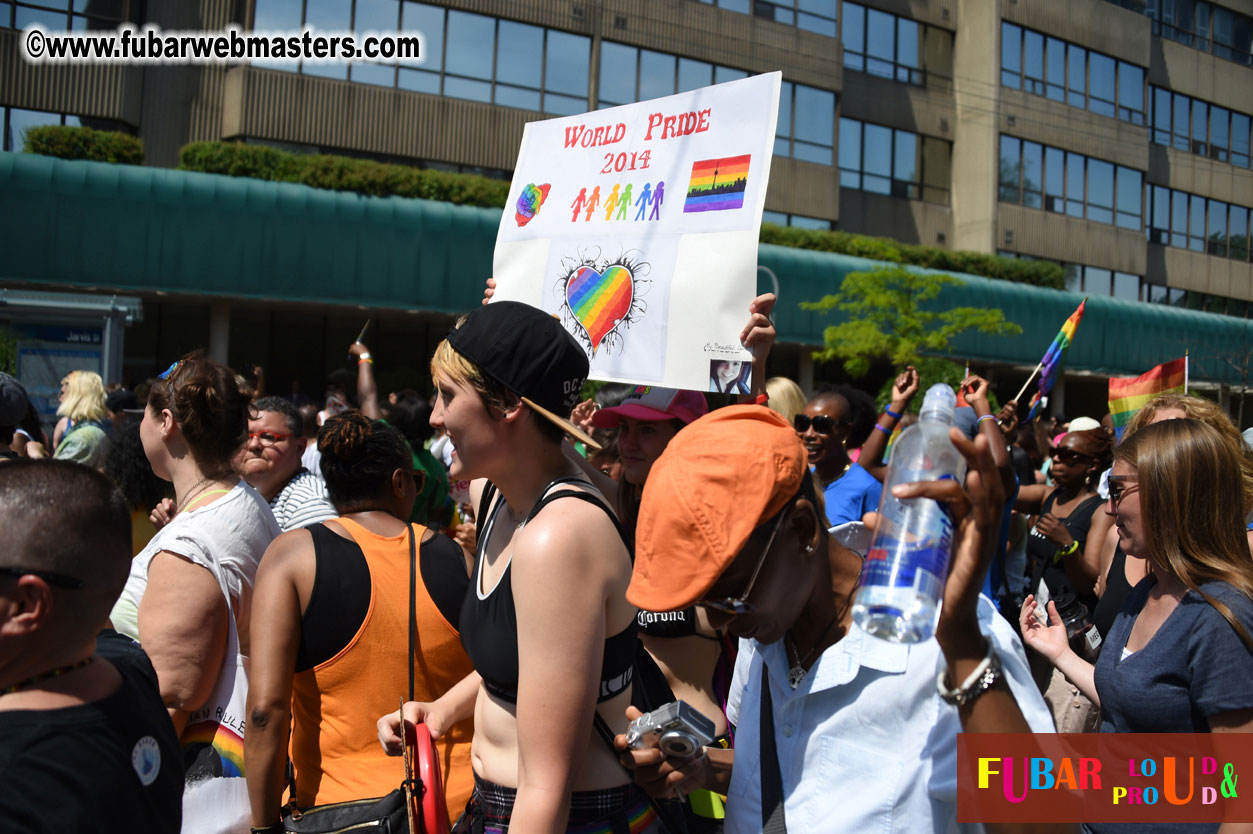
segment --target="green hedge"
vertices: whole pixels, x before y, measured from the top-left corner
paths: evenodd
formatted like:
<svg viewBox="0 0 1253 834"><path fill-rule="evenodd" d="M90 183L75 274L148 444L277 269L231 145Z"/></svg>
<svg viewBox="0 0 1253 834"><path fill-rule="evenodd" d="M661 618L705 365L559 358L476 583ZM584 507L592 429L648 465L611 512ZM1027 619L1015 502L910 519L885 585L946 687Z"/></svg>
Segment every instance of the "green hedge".
<svg viewBox="0 0 1253 834"><path fill-rule="evenodd" d="M1065 287L1062 267L1050 261L1010 258L986 254L901 243L893 240L844 232L783 227L767 223L762 225L761 242L798 248L830 252L895 263L908 264L939 270L964 273L1057 289Z"/></svg>
<svg viewBox="0 0 1253 834"><path fill-rule="evenodd" d="M180 169L303 184L318 188L353 192L376 196L394 196L429 199L463 205L502 208L507 200L510 182L480 176L424 169L339 156L293 154L258 145L216 142L204 142L185 145L180 154Z"/></svg>
<svg viewBox="0 0 1253 834"><path fill-rule="evenodd" d="M139 138L124 133L95 130L91 128L53 125L31 128L26 132L23 146L25 152L73 160L85 160L138 165L143 163L143 144Z"/></svg>
<svg viewBox="0 0 1253 834"><path fill-rule="evenodd" d="M413 197L481 207L503 208L508 198L509 182L472 175L423 169L332 155L298 155L263 146L224 142L201 142L185 146L180 153L180 169L303 184L313 187L379 196ZM822 231L763 224L760 237L762 242L971 274L1060 289L1065 283L1061 267L1052 262L1010 258L901 243L892 240L842 232Z"/></svg>

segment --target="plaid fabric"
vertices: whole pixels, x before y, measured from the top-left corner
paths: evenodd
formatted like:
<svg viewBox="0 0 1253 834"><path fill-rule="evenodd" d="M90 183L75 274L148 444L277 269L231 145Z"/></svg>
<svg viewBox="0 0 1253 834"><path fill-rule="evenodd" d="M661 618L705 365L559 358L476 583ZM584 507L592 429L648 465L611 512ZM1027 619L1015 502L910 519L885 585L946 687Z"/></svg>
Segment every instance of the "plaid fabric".
<svg viewBox="0 0 1253 834"><path fill-rule="evenodd" d="M642 790L632 784L621 787L596 791L577 791L572 793L567 834L665 834L666 830ZM458 821L457 830L486 834L505 834L509 829L509 822L517 790L485 781L476 775L474 793L466 810L466 819Z"/></svg>

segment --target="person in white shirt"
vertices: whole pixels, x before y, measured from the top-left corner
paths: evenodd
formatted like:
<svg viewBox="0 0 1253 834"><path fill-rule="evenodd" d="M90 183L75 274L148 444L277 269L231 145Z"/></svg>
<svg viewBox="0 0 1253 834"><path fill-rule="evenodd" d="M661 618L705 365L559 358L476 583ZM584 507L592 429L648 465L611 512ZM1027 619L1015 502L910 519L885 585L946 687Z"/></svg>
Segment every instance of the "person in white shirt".
<svg viewBox="0 0 1253 834"><path fill-rule="evenodd" d="M658 748L627 751L625 735L616 740L625 764L636 769L636 780L655 796L706 788L728 795L725 830L730 834L771 830L842 832L889 831L911 832L956 830L956 736L958 732L1051 732L1050 714L1030 678L1021 643L979 590L995 549L1005 495L985 438L971 442L955 430L952 439L970 464L967 485L942 480L909 485L901 497L927 496L945 503L955 518L951 567L935 637L914 645L889 644L861 630L852 622L852 602L863 560L830 538L801 442L782 418L764 407L748 405L717 409L679 432L656 463L645 486L636 539L636 560L627 600L647 610L674 610L694 603L706 607L712 624L742 638L727 716L736 726L736 749L705 748L702 755L685 761L666 761ZM991 832L1027 831L1025 824L987 825Z"/></svg>

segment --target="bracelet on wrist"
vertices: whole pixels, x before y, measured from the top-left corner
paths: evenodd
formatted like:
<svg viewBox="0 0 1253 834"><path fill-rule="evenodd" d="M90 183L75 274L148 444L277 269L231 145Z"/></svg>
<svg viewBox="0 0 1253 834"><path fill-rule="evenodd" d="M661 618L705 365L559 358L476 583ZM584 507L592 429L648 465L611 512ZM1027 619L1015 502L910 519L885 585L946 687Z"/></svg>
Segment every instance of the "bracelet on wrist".
<svg viewBox="0 0 1253 834"><path fill-rule="evenodd" d="M899 413L894 411L889 407L885 408L883 413L888 416L896 420L900 420L902 415Z"/></svg>
<svg viewBox="0 0 1253 834"><path fill-rule="evenodd" d="M989 638L987 652L984 657L972 672L960 686L950 689L945 682L949 671L946 667L937 674L936 684L938 693L945 702L961 708L971 703L991 688L1002 676L1002 667L991 640Z"/></svg>
<svg viewBox="0 0 1253 834"><path fill-rule="evenodd" d="M996 416L992 414L987 414L981 416L977 418L976 423L977 426L981 425L985 420L997 420Z"/></svg>
<svg viewBox="0 0 1253 834"><path fill-rule="evenodd" d="M873 427L874 429L882 432L890 436L892 434L892 430L876 422Z"/></svg>
<svg viewBox="0 0 1253 834"><path fill-rule="evenodd" d="M1065 558L1077 552L1078 548L1078 542L1073 539L1070 544L1063 548L1059 548L1054 555L1054 562L1060 562Z"/></svg>
<svg viewBox="0 0 1253 834"><path fill-rule="evenodd" d="M358 365L369 363L367 364L374 364L372 358L367 355L362 355L364 356L359 357Z"/></svg>
<svg viewBox="0 0 1253 834"><path fill-rule="evenodd" d="M766 393L762 393L757 395L754 400L754 404L761 405L768 405L769 399L769 395Z"/></svg>

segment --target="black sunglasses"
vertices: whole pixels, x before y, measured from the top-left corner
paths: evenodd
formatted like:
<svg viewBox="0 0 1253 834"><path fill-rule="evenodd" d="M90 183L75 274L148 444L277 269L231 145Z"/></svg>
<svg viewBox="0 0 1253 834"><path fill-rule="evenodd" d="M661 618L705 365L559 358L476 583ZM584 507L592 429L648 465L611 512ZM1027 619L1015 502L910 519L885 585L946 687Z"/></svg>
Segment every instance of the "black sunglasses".
<svg viewBox="0 0 1253 834"><path fill-rule="evenodd" d="M1096 461L1096 457L1064 447L1059 447L1053 450L1053 457L1064 463L1073 463L1080 460Z"/></svg>
<svg viewBox="0 0 1253 834"><path fill-rule="evenodd" d="M829 416L823 415L812 417L802 414L796 414L793 421L794 429L798 432L806 432L812 426L817 433L830 435L837 426L844 426L845 422L838 422Z"/></svg>
<svg viewBox="0 0 1253 834"><path fill-rule="evenodd" d="M86 583L80 579L56 572L12 566L0 566L0 575L16 577L31 575L37 576L52 585L70 589L82 589Z"/></svg>

